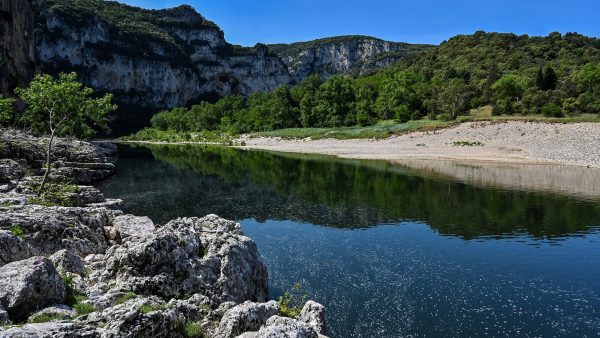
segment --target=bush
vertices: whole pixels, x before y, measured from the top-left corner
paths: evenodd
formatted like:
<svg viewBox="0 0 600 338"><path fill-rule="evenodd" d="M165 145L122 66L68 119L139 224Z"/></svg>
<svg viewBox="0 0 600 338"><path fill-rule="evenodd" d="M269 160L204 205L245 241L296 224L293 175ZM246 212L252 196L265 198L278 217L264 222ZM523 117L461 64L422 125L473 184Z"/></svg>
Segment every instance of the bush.
<svg viewBox="0 0 600 338"><path fill-rule="evenodd" d="M411 114L409 109L408 106L404 105L399 105L399 106L395 108L395 117L396 121L400 123L404 123L408 122L411 118Z"/></svg>
<svg viewBox="0 0 600 338"><path fill-rule="evenodd" d="M542 114L547 117L554 117L556 118L565 116L563 114L562 108L555 104L551 103L543 106L541 109Z"/></svg>
<svg viewBox="0 0 600 338"><path fill-rule="evenodd" d="M279 297L278 302L280 305L280 313L286 317L295 318L299 317L304 303L306 303L307 295L302 293L301 283L295 283L291 291L285 293Z"/></svg>
<svg viewBox="0 0 600 338"><path fill-rule="evenodd" d="M444 113L437 116L437 119L444 122L448 122L453 120L452 115L448 113Z"/></svg>

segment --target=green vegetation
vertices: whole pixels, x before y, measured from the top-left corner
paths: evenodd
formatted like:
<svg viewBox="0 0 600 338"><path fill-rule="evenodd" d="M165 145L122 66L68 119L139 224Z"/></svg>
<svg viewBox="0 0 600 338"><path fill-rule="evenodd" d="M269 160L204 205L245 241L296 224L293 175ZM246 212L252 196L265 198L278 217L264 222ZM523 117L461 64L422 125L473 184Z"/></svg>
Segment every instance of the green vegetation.
<svg viewBox="0 0 600 338"><path fill-rule="evenodd" d="M4 98L0 95L0 125L6 125L12 122L13 118L13 111L14 99L10 98Z"/></svg>
<svg viewBox="0 0 600 338"><path fill-rule="evenodd" d="M136 296L137 295L133 292L128 292L126 293L115 300L115 305L123 304L124 303L131 299L135 298Z"/></svg>
<svg viewBox="0 0 600 338"><path fill-rule="evenodd" d="M175 328L175 331L184 337L191 338L202 338L207 336L206 332L200 322L187 322L181 323Z"/></svg>
<svg viewBox="0 0 600 338"><path fill-rule="evenodd" d="M155 311L168 309L171 307L167 304L162 304L154 303L152 304L144 304L139 307L138 310L140 313L145 314Z"/></svg>
<svg viewBox="0 0 600 338"><path fill-rule="evenodd" d="M205 130L197 132L179 132L171 130L162 130L151 128L145 128L135 134L119 138L124 141L155 141L173 143L184 143L188 142L201 143L227 143L232 141L232 136L227 133L208 131Z"/></svg>
<svg viewBox="0 0 600 338"><path fill-rule="evenodd" d="M79 316L82 316L99 310L93 305L85 302L88 298L86 296L76 291L73 287L73 275L68 273L61 275L66 288L65 304L71 307L76 311Z"/></svg>
<svg viewBox="0 0 600 338"><path fill-rule="evenodd" d="M296 87L282 86L269 93L256 93L246 99L239 96L228 96L214 104L204 103L188 108L178 108L156 114L152 119L152 129L142 132L150 139L153 133L186 134L208 130L233 135L240 133L257 132L264 133L284 129L281 133L322 137L383 137L397 131L378 127L381 121L393 119L400 124L410 121L425 124L424 117L437 122L451 122L482 106L493 105L493 115L516 116L576 117L600 112L600 40L573 33L563 35L553 33L546 37L532 37L507 34L477 32L473 35L457 36L437 47L412 55L395 65L372 75L355 79L345 76L334 76L323 82L316 76L312 76ZM357 132L357 126L375 128ZM411 129L410 125L406 128L399 126L400 132ZM298 128L317 128L305 132ZM312 44L329 43L328 40L319 41ZM348 128L339 130L329 128Z"/></svg>
<svg viewBox="0 0 600 338"><path fill-rule="evenodd" d="M112 95L108 94L100 98L92 98L93 90L83 86L78 82L76 73L65 74L61 73L57 79L49 75L43 74L36 75L27 88L19 88L15 91L23 102L27 104L27 112L22 116L21 120L38 133L50 132L46 153L46 169L38 191L38 197L42 194L51 169L51 153L55 136L67 135L81 137L92 137L97 129L107 129L107 114L117 109L116 105L111 104Z"/></svg>
<svg viewBox="0 0 600 338"><path fill-rule="evenodd" d="M66 320L70 319L70 317L63 314L57 313L55 314L41 314L34 317L29 320L28 323L44 323L48 322Z"/></svg>
<svg viewBox="0 0 600 338"><path fill-rule="evenodd" d="M55 206L59 206L72 207L76 206L72 196L80 191L79 187L77 185L67 182L51 181L44 185L43 189L38 197L31 198L29 202L33 204L37 204L50 207ZM28 187L34 190L33 184Z"/></svg>
<svg viewBox="0 0 600 338"><path fill-rule="evenodd" d="M97 307L91 304L83 302L83 301L88 299L80 298L79 299L81 300L76 303L72 305L73 309L76 311L79 316L81 316L98 311Z"/></svg>
<svg viewBox="0 0 600 338"><path fill-rule="evenodd" d="M12 235L13 235L17 237L23 237L26 233L24 229L19 225L14 225L11 227L11 231Z"/></svg>
<svg viewBox="0 0 600 338"><path fill-rule="evenodd" d="M286 291L283 295L278 298L278 302L280 306L280 313L286 317L295 318L299 317L303 306L306 302L308 296L302 293L302 288L300 283L295 283L290 291Z"/></svg>

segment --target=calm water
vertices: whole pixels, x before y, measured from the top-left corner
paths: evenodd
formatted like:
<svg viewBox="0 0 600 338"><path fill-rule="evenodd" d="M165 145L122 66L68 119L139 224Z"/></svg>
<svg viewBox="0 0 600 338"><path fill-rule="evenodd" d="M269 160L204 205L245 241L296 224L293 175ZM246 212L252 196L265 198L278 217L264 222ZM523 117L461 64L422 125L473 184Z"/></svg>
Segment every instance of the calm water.
<svg viewBox="0 0 600 338"><path fill-rule="evenodd" d="M125 199L125 212L149 216L159 224L180 216L201 216L212 213L241 222L246 234L256 241L270 273L271 297L275 298L298 281L309 296L326 305L330 337L479 337L483 336L564 337L600 337L600 199L565 192L510 190L386 164L382 162L341 160L324 157L289 155L190 146L135 148L122 146L117 164L118 174L101 188L107 196Z"/></svg>

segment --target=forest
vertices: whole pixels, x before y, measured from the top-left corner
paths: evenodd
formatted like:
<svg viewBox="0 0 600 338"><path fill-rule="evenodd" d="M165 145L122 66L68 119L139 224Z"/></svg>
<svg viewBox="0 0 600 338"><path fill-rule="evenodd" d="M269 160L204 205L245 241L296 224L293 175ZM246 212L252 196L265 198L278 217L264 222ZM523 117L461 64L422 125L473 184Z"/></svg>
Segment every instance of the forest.
<svg viewBox="0 0 600 338"><path fill-rule="evenodd" d="M393 119L401 123L426 118L434 120L451 121L475 108L492 105L494 115L544 115L550 117L576 116L580 114L597 114L600 110L600 40L575 33L553 33L545 37L497 33L476 32L472 35L462 35L451 38L435 48L411 55L393 66L363 77L335 76L325 80L313 75L296 86L281 86L269 93L256 93L246 98L234 95L225 97L215 103L204 102L191 107L180 107L155 114L151 121L154 131L188 132L215 131L233 134L289 128L321 128L347 126L368 126L383 120Z"/></svg>

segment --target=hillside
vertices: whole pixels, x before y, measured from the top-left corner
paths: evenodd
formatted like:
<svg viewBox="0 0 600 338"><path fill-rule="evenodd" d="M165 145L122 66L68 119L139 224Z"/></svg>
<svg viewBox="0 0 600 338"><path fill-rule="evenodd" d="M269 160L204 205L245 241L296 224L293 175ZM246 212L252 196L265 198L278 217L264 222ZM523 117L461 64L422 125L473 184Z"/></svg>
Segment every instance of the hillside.
<svg viewBox="0 0 600 338"><path fill-rule="evenodd" d="M427 80L438 80L446 83L452 79L458 79L470 88L471 96L476 98L474 108L481 104L494 103L492 85L505 74L514 74L519 76L526 88L525 103L535 107L544 99L558 103L568 97L577 96L581 89L577 85L575 75L586 65L600 63L600 39L575 33L560 34L556 32L544 37L523 35L517 35L510 33L489 33L480 31L470 35L460 35L450 38L439 46L417 55L410 55L394 66L380 71L376 74L359 79L359 83L368 83L379 85L403 71L408 71L420 74ZM540 75L550 70L556 74L556 79L544 89L540 81ZM527 102L527 99L534 99L532 95L540 96L537 102Z"/></svg>
<svg viewBox="0 0 600 338"><path fill-rule="evenodd" d="M325 38L311 41L288 44L280 44L268 45L270 49L282 59L288 67L291 74L298 83L312 74L317 74L322 78L327 78L336 75L364 75L377 69L389 66L409 55L432 48L434 46L385 41L374 37L356 35Z"/></svg>
<svg viewBox="0 0 600 338"><path fill-rule="evenodd" d="M597 115L600 111L600 40L575 33L562 34L553 33L545 37L518 36L514 34L477 32L472 35L456 36L436 47L408 55L396 64L370 75L361 77L333 76L324 82L317 77L310 77L299 85L291 88L281 87L271 92L252 95L247 100L229 96L213 105L206 104L157 114L152 119L153 127L163 132L195 132L205 130L226 131L232 134L292 128L324 128L324 134L330 128L375 125L378 121L395 119L399 123L422 120L426 117L431 120L451 121L484 107L493 115L541 115L551 118L574 117L580 115ZM162 137L159 133L146 132L139 135L142 139ZM278 47L273 49L279 53L292 53L290 48ZM328 42L313 42L315 48Z"/></svg>

